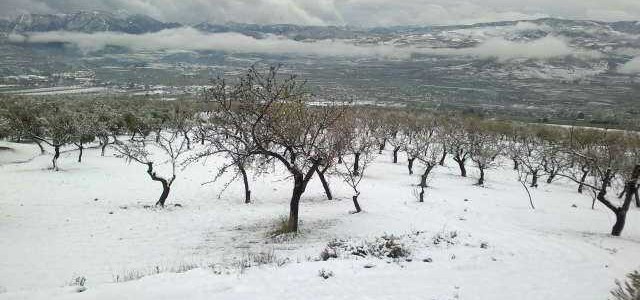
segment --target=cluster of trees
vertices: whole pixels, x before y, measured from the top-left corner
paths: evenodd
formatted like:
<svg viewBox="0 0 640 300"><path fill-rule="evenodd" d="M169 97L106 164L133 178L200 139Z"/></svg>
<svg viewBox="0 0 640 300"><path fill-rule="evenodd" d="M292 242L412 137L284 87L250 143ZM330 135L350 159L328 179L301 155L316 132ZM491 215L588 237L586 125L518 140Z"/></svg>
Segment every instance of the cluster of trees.
<svg viewBox="0 0 640 300"><path fill-rule="evenodd" d="M19 99L0 100L0 136L18 141L30 141L53 149L52 168L58 170L57 160L64 145L78 148L78 162L82 157L82 150L88 145L104 148L111 146L117 155L146 166L148 177L162 185L162 193L156 205L164 205L178 171L192 163L214 156L225 157L225 162L214 180L230 172L243 181L246 203L251 203L250 174L266 174L278 166L287 172L292 184L288 225L290 231L298 231L299 203L310 181L316 176L321 181L328 199L333 199L328 177L341 178L353 191L352 198L356 213L362 210L359 200L361 182L375 158L389 148L393 163L398 163L399 152L406 153L408 172L411 176L419 167L418 200L422 202L434 169L444 165L450 157L463 177L468 177L468 167L477 168L477 185L485 185L490 170L511 161L519 179L527 190L538 187L541 178L549 183L562 178L574 182L578 193L590 192L595 200L612 211L617 218L611 234L620 235L624 226L626 215L634 199L639 207L638 178L640 174L640 135L632 132L522 124L506 121L479 119L451 113L354 106L350 103L332 99L317 100L310 95L303 82L294 76L279 75L277 66L264 72L252 68L245 75L230 82L223 79L214 80L198 100L190 101L50 101ZM171 165L170 175L162 175L154 169L158 153Z"/></svg>

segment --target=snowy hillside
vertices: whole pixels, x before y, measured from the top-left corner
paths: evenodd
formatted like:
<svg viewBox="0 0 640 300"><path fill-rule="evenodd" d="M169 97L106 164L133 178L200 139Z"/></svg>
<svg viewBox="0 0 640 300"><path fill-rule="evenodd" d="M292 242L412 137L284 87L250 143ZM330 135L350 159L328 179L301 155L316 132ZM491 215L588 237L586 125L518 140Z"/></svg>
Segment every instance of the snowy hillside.
<svg viewBox="0 0 640 300"><path fill-rule="evenodd" d="M220 194L228 177L212 184L203 184L213 179L222 161L212 160L193 165L179 175L165 209L151 208L158 196L158 186L147 178L144 167L113 156L112 150L101 158L99 149L87 149L83 163L75 162L77 152L70 150L62 154L59 173L48 170L51 155L39 156L37 148L0 141L0 299L426 299L606 299L616 279L637 268L640 249L640 210L631 208L622 238L608 235L615 217L599 203L593 211L589 194L577 195L575 184L559 181L532 189L534 210L508 162L498 169L488 171L486 187L474 186L476 174L472 170L469 178L460 178L452 160L433 172L424 204L416 201L415 190L419 175L408 176L405 157L401 155L398 165L392 163L389 149L379 155L362 182L360 202L365 212L352 215L351 191L337 178L330 178L337 200L326 200L320 182L314 178L302 200L300 234L273 237L271 233L288 210L291 184L278 169L275 176L251 177L253 204L243 204L242 180L232 182L228 190Z"/></svg>

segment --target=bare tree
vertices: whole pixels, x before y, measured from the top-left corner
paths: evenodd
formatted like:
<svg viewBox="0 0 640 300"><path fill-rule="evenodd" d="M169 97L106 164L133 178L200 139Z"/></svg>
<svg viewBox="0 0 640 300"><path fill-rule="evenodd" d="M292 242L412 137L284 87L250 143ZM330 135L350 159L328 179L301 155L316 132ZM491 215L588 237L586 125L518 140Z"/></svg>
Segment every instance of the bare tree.
<svg viewBox="0 0 640 300"><path fill-rule="evenodd" d="M43 114L46 110L51 108L51 105L45 104L39 102L21 98L15 99L11 97L0 101L0 105L4 108L1 111L3 117L6 121L6 134L9 135L18 142L29 141L36 143L40 150L40 154L45 154L45 149L42 141L34 138L34 136L44 137L44 127L42 124L44 121Z"/></svg>
<svg viewBox="0 0 640 300"><path fill-rule="evenodd" d="M229 182L225 185L225 189L234 180L239 176L243 179L245 198L245 204L251 203L251 191L249 182L248 169L254 169L260 173L266 169L265 165L271 162L255 155L256 149L252 141L249 128L243 127L246 125L238 120L227 120L214 112L210 114L201 113L197 118L198 130L201 139L208 142L206 148L190 159L190 161L196 161L214 155L223 155L227 158L227 162L220 167L213 181L217 180L231 168L235 169L236 172Z"/></svg>
<svg viewBox="0 0 640 300"><path fill-rule="evenodd" d="M42 142L54 148L54 154L52 160L52 169L57 172L59 168L57 161L61 153L61 147L72 142L74 137L75 132L73 115L66 109L58 105L53 105L43 112L43 116L41 117L40 128L35 128L29 133L31 138Z"/></svg>
<svg viewBox="0 0 640 300"><path fill-rule="evenodd" d="M442 147L442 144L438 142L438 126L435 118L422 116L414 119L413 125L408 126L406 134L407 141L404 147L408 157L410 166L409 169L411 175L412 173L413 160L418 160L424 166L424 170L420 177L420 181L418 185L421 190L419 196L419 201L423 203L425 190L428 178L434 168L438 165Z"/></svg>
<svg viewBox="0 0 640 300"><path fill-rule="evenodd" d="M592 190L595 204L595 200L601 203L615 214L616 221L611 231L612 235L617 236L621 235L623 229L626 221L626 216L634 196L638 190L638 179L640 176L640 164L637 157L630 152L626 140L625 133L621 133L602 131L601 138L598 147L586 149L573 149L569 150L571 155L579 157L589 162L591 171L590 172L591 179L583 183L581 176L577 176L576 172L568 172L558 175L569 179L577 183L581 182L586 187ZM615 200L608 197L610 190L617 188L622 190L621 195L625 195L624 199L621 204L615 204Z"/></svg>
<svg viewBox="0 0 640 300"><path fill-rule="evenodd" d="M239 122L247 129L248 134L229 132L229 138L244 139L247 144L252 144L254 149L251 154L266 156L280 163L289 173L293 181L293 188L291 197L288 230L294 232L298 231L299 209L300 200L314 174L336 150L331 143L327 143L328 133L342 117L342 111L333 105L311 106L306 103L310 96L304 87L304 83L294 76L282 77L278 75L279 67L272 67L265 74L252 67L234 86L230 86L223 80L218 80L210 91L209 99L217 103L221 114L221 120L226 123Z"/></svg>
<svg viewBox="0 0 640 300"><path fill-rule="evenodd" d="M337 168L337 172L346 184L353 189L354 193L352 197L356 214L362 211L358 198L360 194L359 185L362 180L367 169L374 160L376 156L374 150L375 143L371 142L367 147L362 145L370 143L370 138L366 137L367 133L363 133L361 128L357 126L351 127L343 127L342 134L343 141L345 142L345 148L349 149L346 156L342 160L340 168ZM347 123L353 124L353 120Z"/></svg>
<svg viewBox="0 0 640 300"><path fill-rule="evenodd" d="M404 122L409 115L405 113L400 111L391 111L386 114L384 125L384 129L386 132L387 142L392 148L393 159L393 163L397 163L398 159L398 153L402 148L404 143L403 132L402 132L406 127Z"/></svg>
<svg viewBox="0 0 640 300"><path fill-rule="evenodd" d="M91 111L85 110L73 113L73 135L72 140L73 144L77 147L78 151L78 156L77 160L79 163L82 162L83 152L85 148L85 144L93 142L95 138L97 130L97 124L96 120Z"/></svg>
<svg viewBox="0 0 640 300"><path fill-rule="evenodd" d="M481 186L484 185L485 179L485 174L486 170L499 166L499 162L497 160L498 156L502 154L504 149L504 145L501 141L494 128L492 128L496 123L485 121L483 122L477 122L474 126L470 127L469 140L470 155L471 159L477 168L480 174L477 185Z"/></svg>
<svg viewBox="0 0 640 300"><path fill-rule="evenodd" d="M451 119L447 125L443 127L446 131L448 149L453 157L453 159L458 165L462 177L467 177L466 163L470 156L469 144L466 125L464 120L460 120L461 117Z"/></svg>
<svg viewBox="0 0 640 300"><path fill-rule="evenodd" d="M344 131L349 131L348 139L341 149L343 155L353 155L353 165L352 169L355 176L358 176L360 171L360 158L361 156L370 152L380 143L376 133L378 129L376 121L370 121L377 116L373 115L370 115L368 111L356 108L351 108L345 115L345 121L343 125Z"/></svg>
<svg viewBox="0 0 640 300"><path fill-rule="evenodd" d="M511 157L517 160L520 168L519 172L523 172L527 174L523 178L531 178L530 187L534 188L538 187L538 180L544 171L545 151L544 141L540 137L536 135L535 130L528 128L523 128L517 140L511 142L509 146L509 152Z"/></svg>
<svg viewBox="0 0 640 300"><path fill-rule="evenodd" d="M186 141L183 137L180 131L173 129L164 129L165 132L156 139L148 140L143 137L139 137L132 140L122 141L116 141L113 146L119 156L124 158L130 162L136 162L145 165L147 168L146 172L153 181L159 182L162 186L162 193L155 205L164 207L166 200L168 197L172 186L176 178L177 168L181 163L180 159L186 152ZM159 158L153 158L157 151L162 155L167 156L171 169L170 176L165 176L159 175L155 169L155 163Z"/></svg>

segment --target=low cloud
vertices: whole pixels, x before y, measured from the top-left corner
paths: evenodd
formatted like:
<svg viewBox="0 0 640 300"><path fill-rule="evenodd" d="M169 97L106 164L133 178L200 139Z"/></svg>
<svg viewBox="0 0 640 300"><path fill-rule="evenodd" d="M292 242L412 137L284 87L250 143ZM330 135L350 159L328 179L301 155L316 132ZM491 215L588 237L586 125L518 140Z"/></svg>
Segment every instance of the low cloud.
<svg viewBox="0 0 640 300"><path fill-rule="evenodd" d="M553 58L571 56L587 58L596 58L601 56L598 52L582 50L573 48L564 40L560 38L552 36L548 36L539 39L527 42L520 42L510 41L500 38L493 38L488 40L474 48L468 48L459 50L460 53L483 58L495 58L503 61L522 58L527 59L549 59Z"/></svg>
<svg viewBox="0 0 640 300"><path fill-rule="evenodd" d="M398 46L383 44L368 45L356 44L341 40L321 40L310 42L295 41L281 36L270 36L260 39L237 33L205 33L189 27L138 35L111 32L87 33L58 31L54 32L33 33L25 35L12 35L8 38L14 43L66 43L75 45L86 52L96 51L108 46L119 46L137 50L214 50L235 53L254 53L278 55L303 55L327 57L379 58L388 59L408 59L415 55L460 56L469 56L483 58L493 58L503 61L515 59L546 59L570 56L589 58L599 57L599 53L574 48L561 38L549 36L536 40L525 42L508 41L502 38L491 38L475 47L458 49L448 48L430 48L414 46Z"/></svg>
<svg viewBox="0 0 640 300"><path fill-rule="evenodd" d="M575 19L620 20L636 20L640 18L640 0L530 0L526 1L506 0L404 0L400 1L378 0L179 0L0 0L0 17L14 16L19 13L29 12L40 13L57 13L81 10L99 10L145 14L166 21L173 21L191 24L207 21L215 23L234 22L259 23L288 23L312 25L344 25L367 26L462 24L478 22L530 19L546 16Z"/></svg>
<svg viewBox="0 0 640 300"><path fill-rule="evenodd" d="M628 74L635 74L640 73L640 56L636 57L624 64L619 67L618 70L619 73Z"/></svg>
<svg viewBox="0 0 640 300"><path fill-rule="evenodd" d="M237 53L287 54L324 56L367 57L400 58L407 58L411 55L410 50L387 45L359 46L342 41L324 40L312 42L301 42L278 36L269 36L263 39L259 39L238 33L205 33L189 27L164 30L159 32L139 35L107 32L102 32L89 34L85 33L61 31L8 36L11 42L18 43L68 43L76 45L85 52L90 52L102 49L107 46L121 46L136 50L214 50Z"/></svg>

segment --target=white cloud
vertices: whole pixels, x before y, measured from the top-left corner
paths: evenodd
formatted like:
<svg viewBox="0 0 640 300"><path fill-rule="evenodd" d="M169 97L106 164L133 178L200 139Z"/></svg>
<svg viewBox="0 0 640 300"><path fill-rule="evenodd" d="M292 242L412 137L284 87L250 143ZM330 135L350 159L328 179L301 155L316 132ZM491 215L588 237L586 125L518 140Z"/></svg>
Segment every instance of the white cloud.
<svg viewBox="0 0 640 300"><path fill-rule="evenodd" d="M484 58L496 58L500 60L508 60L521 58L536 59L547 59L559 57L573 56L589 58L596 58L601 55L597 52L581 50L570 47L566 41L560 38L552 36L546 36L546 37L528 42L522 42L508 41L501 38L493 38L488 40L474 48L460 49L459 52L461 53Z"/></svg>
<svg viewBox="0 0 640 300"><path fill-rule="evenodd" d="M47 43L58 42L74 44L84 51L89 52L99 50L109 45L126 47L136 50L215 50L236 53L286 54L337 57L354 57L400 59L407 59L415 54L449 56L453 55L486 58L496 58L503 61L520 58L539 59L548 59L557 57L574 56L586 58L598 57L599 53L572 48L563 39L551 36L528 42L520 42L508 41L501 38L492 38L475 47L458 49L448 48L429 48L412 46L374 45L357 45L341 40L322 40L311 42L296 41L279 36L269 36L263 40L237 33L205 33L189 27L186 27L139 35L109 32L87 33L58 31L54 32L33 33L26 35L10 35L9 40L14 43Z"/></svg>
<svg viewBox="0 0 640 300"><path fill-rule="evenodd" d="M618 70L619 73L628 74L635 74L640 73L640 56L638 56L624 64L619 67Z"/></svg>
<svg viewBox="0 0 640 300"><path fill-rule="evenodd" d="M455 24L505 20L528 19L545 16L582 19L615 20L640 20L640 0L530 0L526 1L516 0L404 0L400 1L382 0L0 0L0 16L26 11L41 12L63 12L77 10L90 10L123 11L146 14L164 20L191 23L206 21L216 22L277 23L288 23L314 25L325 25L329 24L371 26Z"/></svg>

